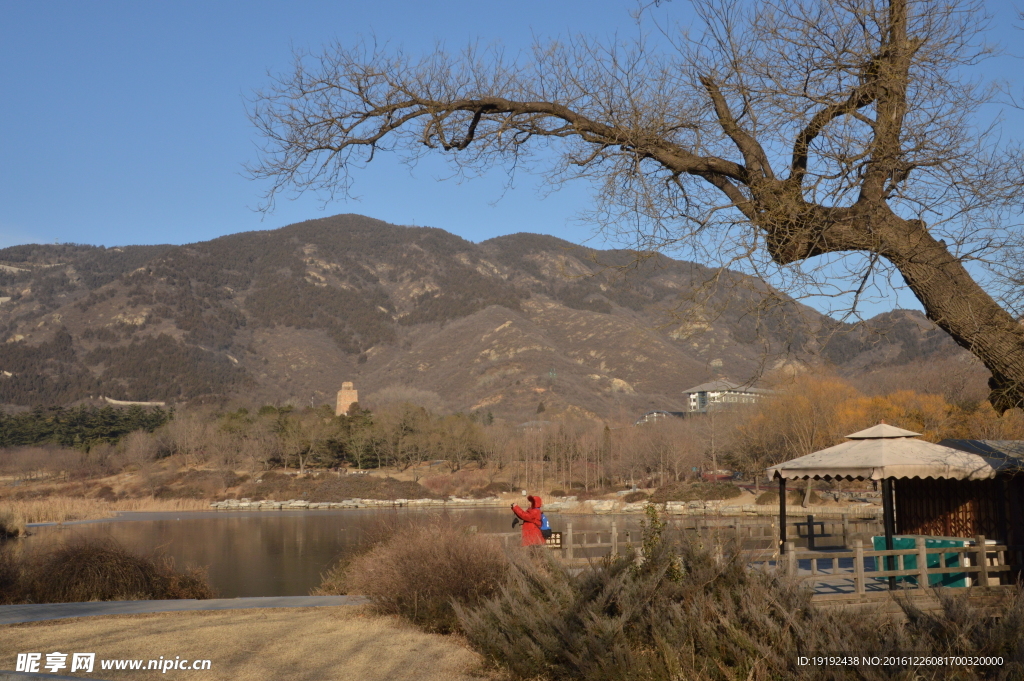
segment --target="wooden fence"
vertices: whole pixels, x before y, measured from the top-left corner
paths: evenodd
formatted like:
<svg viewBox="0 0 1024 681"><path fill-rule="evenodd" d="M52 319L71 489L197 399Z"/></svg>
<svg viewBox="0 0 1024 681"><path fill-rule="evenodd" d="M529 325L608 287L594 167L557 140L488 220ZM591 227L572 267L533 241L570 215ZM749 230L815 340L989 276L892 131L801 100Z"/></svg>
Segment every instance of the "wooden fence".
<svg viewBox="0 0 1024 681"><path fill-rule="evenodd" d="M693 531L718 541L712 541L713 552L722 557L725 541L735 540L734 548L742 551L743 559L756 569L783 571L824 596L836 595L846 588L845 594L853 596L895 588L917 589L943 575L963 575L970 586L993 587L1008 583L1015 568L1008 564L1007 553L1020 548L987 543L983 536L976 537L972 546L926 547L925 536L917 539L914 548L887 550L866 550L863 540L853 536L864 533L862 525L869 524L868 533L879 528L876 521L843 517L835 519L796 521L790 524L796 533L805 536L811 549L802 550L789 540L781 556L777 548L778 536L777 526L762 523L722 522L718 521L671 528L676 533ZM635 531L620 531L617 522L612 521L608 530L576 530L571 522L565 522L563 531L555 534L548 544L555 556L568 563L579 565L606 555L618 555L627 545L640 543L640 534ZM843 539L841 550L814 550L815 538ZM507 547L518 543L521 533L497 533ZM745 542L769 541L769 546L758 549L744 548ZM914 557L915 566L907 567L908 557ZM929 567L930 556L932 561L938 567Z"/></svg>
<svg viewBox="0 0 1024 681"><path fill-rule="evenodd" d="M691 532L714 539L719 545L733 540L740 547L750 549L768 549L777 552L780 537L777 523L756 519L709 517L688 517L685 522L671 522L668 531L668 538ZM804 519L795 518L787 524L787 538L796 538L813 550L824 540L839 541L839 546L849 547L856 538L869 536L881 532L881 526L875 518L857 518L842 514L834 517L809 515ZM572 522L564 522L562 531L554 533L554 538L548 541L549 548L559 550L558 556L569 560L606 555L617 555L622 547L640 540L639 532L632 530L620 530L617 521L613 520L608 530L575 530ZM516 544L521 536L519 532L493 534L507 546Z"/></svg>

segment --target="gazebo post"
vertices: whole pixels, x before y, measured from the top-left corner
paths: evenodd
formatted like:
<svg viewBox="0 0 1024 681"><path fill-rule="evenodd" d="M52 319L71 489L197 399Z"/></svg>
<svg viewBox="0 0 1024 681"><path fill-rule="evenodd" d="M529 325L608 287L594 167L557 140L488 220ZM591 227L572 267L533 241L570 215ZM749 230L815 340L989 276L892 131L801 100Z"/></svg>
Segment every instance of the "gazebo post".
<svg viewBox="0 0 1024 681"><path fill-rule="evenodd" d="M779 537L779 547L780 555L785 555L785 545L787 540L786 527L786 478L780 475L779 480L779 520L780 524Z"/></svg>
<svg viewBox="0 0 1024 681"><path fill-rule="evenodd" d="M893 537L895 529L895 523L892 490L892 477L887 477L882 479L882 487L883 517L886 551L893 551ZM889 571L894 570L893 562L894 556L888 555L885 560L886 570ZM893 576L889 576L889 590L896 590L896 578Z"/></svg>
<svg viewBox="0 0 1024 681"><path fill-rule="evenodd" d="M1011 543L1008 519L1007 508L1006 478L998 475L995 479L997 494L997 517L999 525L999 531L1001 535L999 543L1009 546Z"/></svg>

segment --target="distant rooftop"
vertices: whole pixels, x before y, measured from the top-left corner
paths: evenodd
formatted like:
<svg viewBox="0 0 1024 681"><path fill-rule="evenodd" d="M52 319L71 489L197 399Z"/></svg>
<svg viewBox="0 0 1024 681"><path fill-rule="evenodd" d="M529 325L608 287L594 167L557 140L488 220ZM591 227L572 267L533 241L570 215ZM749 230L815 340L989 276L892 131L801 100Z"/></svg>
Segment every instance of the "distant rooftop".
<svg viewBox="0 0 1024 681"><path fill-rule="evenodd" d="M759 394L769 394L771 391L764 389L740 385L724 379L704 383L683 391L683 394L705 392L721 392L732 391Z"/></svg>
<svg viewBox="0 0 1024 681"><path fill-rule="evenodd" d="M944 439L937 444L971 453L994 458L1008 458L1024 460L1024 441L1018 440L981 440L959 439Z"/></svg>

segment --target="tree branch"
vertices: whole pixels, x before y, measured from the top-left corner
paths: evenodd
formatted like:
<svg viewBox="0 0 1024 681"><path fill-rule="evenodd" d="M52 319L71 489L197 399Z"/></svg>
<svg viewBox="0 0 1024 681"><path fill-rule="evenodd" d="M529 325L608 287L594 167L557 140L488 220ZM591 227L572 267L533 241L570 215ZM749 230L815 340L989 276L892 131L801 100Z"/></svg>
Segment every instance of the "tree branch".
<svg viewBox="0 0 1024 681"><path fill-rule="evenodd" d="M719 122L723 130L730 138L743 156L745 163L751 172L759 174L762 178L775 179L768 158L760 144L736 122L718 85L709 77L701 76L700 81L707 91L712 101Z"/></svg>

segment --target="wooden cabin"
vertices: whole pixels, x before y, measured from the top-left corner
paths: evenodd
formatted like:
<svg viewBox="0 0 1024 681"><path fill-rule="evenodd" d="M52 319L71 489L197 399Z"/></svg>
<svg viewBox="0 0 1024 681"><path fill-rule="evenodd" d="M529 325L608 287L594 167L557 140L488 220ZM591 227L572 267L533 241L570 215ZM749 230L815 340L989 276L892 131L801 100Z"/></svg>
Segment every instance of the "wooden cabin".
<svg viewBox="0 0 1024 681"><path fill-rule="evenodd" d="M971 538L982 535L1009 547L1007 563L1017 567L1016 577L1024 566L1024 441L945 440L937 445L916 438L920 434L883 424L847 436L849 441L772 467L767 470L780 483L780 498L784 498L786 480L829 479L854 479L880 481L882 487L886 537L896 534ZM784 504L779 513L784 518Z"/></svg>

